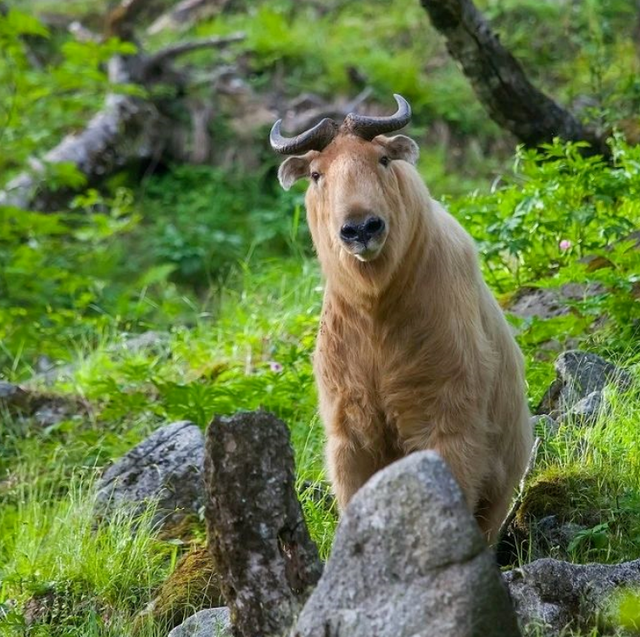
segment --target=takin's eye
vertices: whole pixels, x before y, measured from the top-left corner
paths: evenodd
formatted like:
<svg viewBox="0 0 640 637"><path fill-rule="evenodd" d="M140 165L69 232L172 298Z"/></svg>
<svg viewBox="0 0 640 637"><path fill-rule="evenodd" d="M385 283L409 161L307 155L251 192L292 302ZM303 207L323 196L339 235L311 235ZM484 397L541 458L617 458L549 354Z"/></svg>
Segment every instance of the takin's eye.
<svg viewBox="0 0 640 637"><path fill-rule="evenodd" d="M379 161L381 165L385 166L385 167L389 165L391 161L389 157L385 155L386 156L382 156Z"/></svg>
<svg viewBox="0 0 640 637"><path fill-rule="evenodd" d="M310 175L311 179L316 183L319 181L320 177L321 176L319 172L315 171L312 171Z"/></svg>

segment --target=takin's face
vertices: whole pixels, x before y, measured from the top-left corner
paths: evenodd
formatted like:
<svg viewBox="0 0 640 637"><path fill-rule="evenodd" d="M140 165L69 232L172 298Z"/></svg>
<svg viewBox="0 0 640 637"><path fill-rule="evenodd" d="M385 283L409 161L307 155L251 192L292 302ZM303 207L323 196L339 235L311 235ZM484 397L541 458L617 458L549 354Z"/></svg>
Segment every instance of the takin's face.
<svg viewBox="0 0 640 637"><path fill-rule="evenodd" d="M320 257L334 255L341 261L354 259L361 262L373 262L385 253L385 248L402 234L402 206L397 170L400 160L416 164L419 151L415 142L402 134L390 138L380 135L369 142L350 134L336 137L323 151L311 151L302 156L288 158L281 164L278 175L282 187L287 191L297 179L308 178L309 182L306 198L307 213L313 240Z"/></svg>

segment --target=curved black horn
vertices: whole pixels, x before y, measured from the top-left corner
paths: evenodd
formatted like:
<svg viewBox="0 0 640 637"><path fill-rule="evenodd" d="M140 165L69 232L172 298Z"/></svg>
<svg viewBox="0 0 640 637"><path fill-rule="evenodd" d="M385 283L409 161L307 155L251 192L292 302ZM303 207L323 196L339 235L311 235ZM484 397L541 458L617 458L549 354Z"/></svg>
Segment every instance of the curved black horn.
<svg viewBox="0 0 640 637"><path fill-rule="evenodd" d="M387 117L371 117L350 113L346 117L342 126L342 130L346 133L350 133L367 140L371 140L378 135L398 130L402 128L408 124L411 118L411 108L408 102L399 94L393 94L398 106L396 113Z"/></svg>
<svg viewBox="0 0 640 637"><path fill-rule="evenodd" d="M310 150L323 150L332 140L335 136L338 130L338 125L331 119L325 118L312 128L294 137L290 138L283 137L280 132L282 120L276 121L271 130L270 135L270 143L273 150L278 153L286 155L303 153Z"/></svg>

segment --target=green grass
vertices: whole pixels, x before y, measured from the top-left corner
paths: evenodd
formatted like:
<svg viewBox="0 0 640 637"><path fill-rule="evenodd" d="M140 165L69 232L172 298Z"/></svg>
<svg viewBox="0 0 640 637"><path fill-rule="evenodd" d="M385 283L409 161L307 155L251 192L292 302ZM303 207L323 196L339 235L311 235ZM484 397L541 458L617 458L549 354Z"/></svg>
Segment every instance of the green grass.
<svg viewBox="0 0 640 637"><path fill-rule="evenodd" d="M563 422L557 434L546 438L539 453L536 467L530 479L529 495L525 497L525 510L530 510L537 519L550 514L556 515L561 522L575 522L586 528L569 544L568 552L558 556L579 563L591 562L615 563L640 557L640 432L636 425L640 416L639 385L637 381L624 395L611 388L605 392L605 406L596 422L590 425L570 420ZM532 555L522 555L523 562L530 561Z"/></svg>
<svg viewBox="0 0 640 637"><path fill-rule="evenodd" d="M175 561L176 547L157 541L148 525L133 534L131 519L123 515L96 531L93 527L92 480L97 468L120 456L163 422L189 418L204 428L214 414L263 407L279 415L290 427L298 471L298 487L310 531L324 558L328 555L337 519L335 509L327 495L323 464L323 431L316 414L316 399L310 360L322 296L322 284L315 261L294 259L248 263L236 273L217 303L197 308L193 327L176 325L158 345L133 353L121 345L121 338L103 338L97 346L79 347L80 364L72 378L58 384L57 391L82 395L95 408L92 417L72 419L48 430L26 430L18 420L3 419L5 445L0 455L7 473L0 489L0 576L3 605L17 599L18 607L35 594L54 591L68 605L68 625L41 634L128 635L135 611L142 608ZM545 441L531 483L555 477L575 487L566 521L592 520L591 527L574 543L571 560L615 562L640 557L640 431L635 424L640 420L639 384L625 394L607 393L609 412L598 423L586 428L567 423L554 438ZM106 607L118 609L109 628L102 625ZM17 609L4 624L20 626L21 614ZM538 369L534 366L530 382L537 382ZM595 480L593 487L580 476Z"/></svg>
<svg viewBox="0 0 640 637"><path fill-rule="evenodd" d="M0 209L0 372L6 380L29 379L39 355L78 364L71 377L58 382L54 391L83 398L91 410L48 427L0 413L0 635L131 636L133 620L174 566L182 547L157 540L146 513L138 522L120 513L107 525L93 528L93 485L96 473L166 422L188 418L204 429L214 414L262 407L276 413L290 428L297 466L297 486L310 530L324 558L329 554L337 519L324 474L322 427L317 415L311 360L322 296L322 283L302 217L301 188L282 195L274 175L277 160L265 147L266 131L255 131L260 170L172 166L146 180L140 190L128 175L116 175L100 193L89 189L61 214L44 215ZM245 31L248 39L226 51L195 53L187 61L203 71L240 60L252 89L288 98L310 90L330 99L358 94L364 81L382 107L396 91L410 99L415 113L411 133L421 144L420 171L435 196L444 197L479 244L487 279L504 303L522 285L559 286L567 282L604 285L605 292L572 303L569 315L549 320L514 320L526 361L530 404L534 408L551 381L556 351L579 345L631 368L637 377L639 314L637 299L640 253L621 239L640 224L640 151L616 135L613 166L582 158L576 145L553 144L542 154L518 151L513 172L503 170L512 145L486 115L417 3L334 3L327 13L324 5L274 0L232 4L240 8L179 34L139 35L148 51L182 38ZM640 94L628 1L614 0L567 3L478 0L507 44L516 52L538 84L567 104L579 95L597 98L584 115L598 124L612 124L636 137ZM545 440L530 485L559 484L563 519L586 526L570 547L571 560L615 562L640 557L640 408L638 380L626 395L608 394L609 412L591 427L564 425L556 437ZM103 63L122 46L115 43L78 45L65 33L46 34L36 22L16 13L0 20L0 151L3 182L22 170L28 157L52 146L100 107L106 88ZM215 127L218 147L236 143L226 118L234 112L233 101L220 100ZM51 598L49 622L24 628L25 603ZM64 11L100 29L96 14L106 4L73 0ZM166 335L158 344L131 352L124 337L148 328ZM617 621L630 626L638 617L636 597L621 602ZM60 5L47 0L29 3L13 0L7 5L23 11L52 10ZM594 271L578 260L593 253L606 257L608 266ZM61 166L56 183L78 185L78 175ZM28 52L42 56L43 68L32 67Z"/></svg>
<svg viewBox="0 0 640 637"><path fill-rule="evenodd" d="M214 315L203 308L192 328L176 326L161 345L134 353L106 338L83 351L79 344L80 363L72 379L59 383L57 390L81 395L94 406L93 417L70 420L41 431L10 417L1 419L0 432L6 442L0 454L4 474L0 489L0 604L18 604L0 630L19 630L23 619L18 609L34 595L51 591L61 599L59 612L71 614L64 623L44 635L128 635L134 611L142 609L171 566L176 548L156 540L146 518L134 534L133 520L122 515L97 530L93 529L92 479L97 468L120 456L163 422L189 418L204 428L214 414L263 407L278 414L290 426L298 470L298 488L313 537L325 558L329 551L336 522L336 512L326 492L322 456L323 433L315 411L315 394L310 361L322 292L316 263L303 260L280 261L246 265L217 303ZM105 614L113 615L108 628L104 624Z"/></svg>
<svg viewBox="0 0 640 637"><path fill-rule="evenodd" d="M0 526L2 541L0 548L0 604L6 615L0 623L0 634L9 636L22 634L55 636L80 635L121 636L137 612L149 601L154 590L165 578L175 560L175 546L157 540L152 526L153 506L138 519L122 511L116 511L107 524L95 525L93 480L85 475L74 476L69 480L66 475L52 476L46 484L41 481L42 467L22 465L12 476L12 486L3 489L2 496L5 503L0 509ZM33 625L27 630L21 608L31 609Z"/></svg>

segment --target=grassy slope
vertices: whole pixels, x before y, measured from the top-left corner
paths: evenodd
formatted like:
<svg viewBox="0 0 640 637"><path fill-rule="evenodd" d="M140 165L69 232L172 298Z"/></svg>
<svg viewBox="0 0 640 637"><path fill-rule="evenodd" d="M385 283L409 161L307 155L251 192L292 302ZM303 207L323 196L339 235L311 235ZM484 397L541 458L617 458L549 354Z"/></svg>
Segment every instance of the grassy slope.
<svg viewBox="0 0 640 637"><path fill-rule="evenodd" d="M335 513L314 501L306 481L323 488L322 433L315 411L315 397L310 362L321 296L321 282L314 262L299 260L256 263L244 269L236 285L225 294L216 321L205 317L193 329L174 328L167 342L154 350L132 354L123 349L113 350L108 342L87 353L74 379L59 388L81 394L100 407L95 419L70 421L48 430L14 434L5 422L3 457L10 469L0 492L4 505L0 511L0 558L3 598L24 601L36 592L71 584L71 613L85 630L105 606L114 609L111 630L86 634L121 634L136 609L140 609L166 574L175 546L156 540L146 528L132 536L129 519L119 519L96 535L91 528L91 483L96 467L122 454L157 425L168 420L190 418L204 427L213 413L225 413L262 406L275 412L290 425L296 453L301 494L313 537L327 556L336 521ZM635 426L640 416L636 386L629 395L611 397L612 410L605 421L584 430L568 425L545 444L533 481L558 478L576 486L566 518L580 521L595 510L599 517L573 548L572 559L613 562L640 557L638 514L640 510L640 430ZM51 635L76 634L59 626Z"/></svg>
<svg viewBox="0 0 640 637"><path fill-rule="evenodd" d="M321 426L317 418L310 362L321 299L321 279L292 213L299 198L266 201L253 192L229 214L229 206L248 186L202 170L160 180L120 214L144 213L144 224L121 245L117 234L109 244L100 238L106 224L97 218L94 238L73 248L89 255L105 250L105 260L61 260L55 267L89 272L98 287L109 289L110 276L133 280L131 294L114 297L96 295L86 307L73 304L60 308L42 303L46 340L72 322L51 351L63 358L81 360L78 370L55 389L81 395L95 406L91 416L74 418L48 428L0 417L0 610L6 608L9 620L0 623L0 635L25 634L21 605L36 593L55 592L55 621L29 630L34 635L129 635L134 614L150 599L184 547L157 539L144 523L135 536L125 515L97 532L91 527L92 484L100 468L127 451L163 422L188 417L204 428L212 414L264 407L277 413L291 428L298 467L300 491L312 534L327 556L336 522L335 512L311 497L315 484L324 488ZM284 72L286 93L353 91L343 60L353 60L383 101L392 90L406 93L417 107L414 133L425 148L420 167L435 195L460 195L478 186L485 192L499 165L492 150L509 146L484 116L417 5L377 3L360 10L347 2L320 18L287 2L269 2L247 15L198 27L195 36L246 28L250 37L237 53L248 54L252 81L259 91L271 82L276 60ZM561 479L577 486L567 518L592 524L572 548L572 559L614 561L640 557L638 518L640 505L637 386L626 396L612 396L606 427L595 425L583 431L567 425L545 445L533 481ZM592 3L577 15L568 2L483 3L509 43L523 56L541 84L570 101L583 92L599 95L599 118L623 104L626 114L637 106L631 78L637 65L632 49L613 36L630 26L624 2ZM577 251L560 259L554 252L558 238L566 235L566 217L547 215L554 224L525 223L500 245L484 229L492 223L506 227L513 211L523 207L523 200L510 191L494 195L492 202L470 200L456 206L461 218L488 251L495 248L498 259L529 240L533 256L522 259L523 283L534 283L583 256ZM580 334L585 323L571 318L521 326L521 341L527 357L531 402L534 406L550 380L552 353L541 353L540 345L548 336L581 338L587 346L612 353L618 362L636 364L638 351L627 329L622 336ZM528 174L515 181L535 210L550 210L561 200L569 219L574 206L610 193L610 183L595 193L579 181L554 185L549 174ZM184 265L215 232L216 246L239 246L224 253L227 261L241 260L224 279L224 293L193 292L167 282L168 274L218 282L211 269L220 265L202 258L195 272ZM47 120L48 99L57 99L54 86L33 111L26 107L23 128L9 129L10 139L28 139L33 146L58 134L61 123ZM247 219L278 225L272 212L291 212L275 235L277 261L261 253L244 260L253 250L249 225L238 234L234 215ZM1 349L7 378L23 378L34 357L7 331ZM121 329L166 329L168 340L134 354L123 348ZM637 221L635 181L624 185L622 214ZM510 254L497 290L504 298L516 287ZM154 258L122 264L146 234L153 240L143 246ZM448 142L431 140L432 121L444 120L453 136ZM74 106L83 113L93 110L99 77L83 88L92 96ZM41 137L28 136L35 120L44 122ZM562 42L562 54L554 56L544 42ZM61 254L69 247L60 242L42 244ZM170 269L141 272L141 267L168 265ZM45 251L39 247L23 257L26 262ZM318 42L333 43L319 56ZM314 21L314 38L309 39L308 20ZM73 278L67 287L86 290ZM29 332L30 344L36 350L37 336ZM581 164L575 174L593 174ZM27 268L23 280L38 278ZM230 190L227 199L219 195L222 186ZM100 204L114 210L114 198ZM205 67L211 58L193 58ZM619 278L630 273L620 265ZM81 13L86 3L72 5ZM193 232L193 218L202 222ZM624 57L625 64L607 63Z"/></svg>

